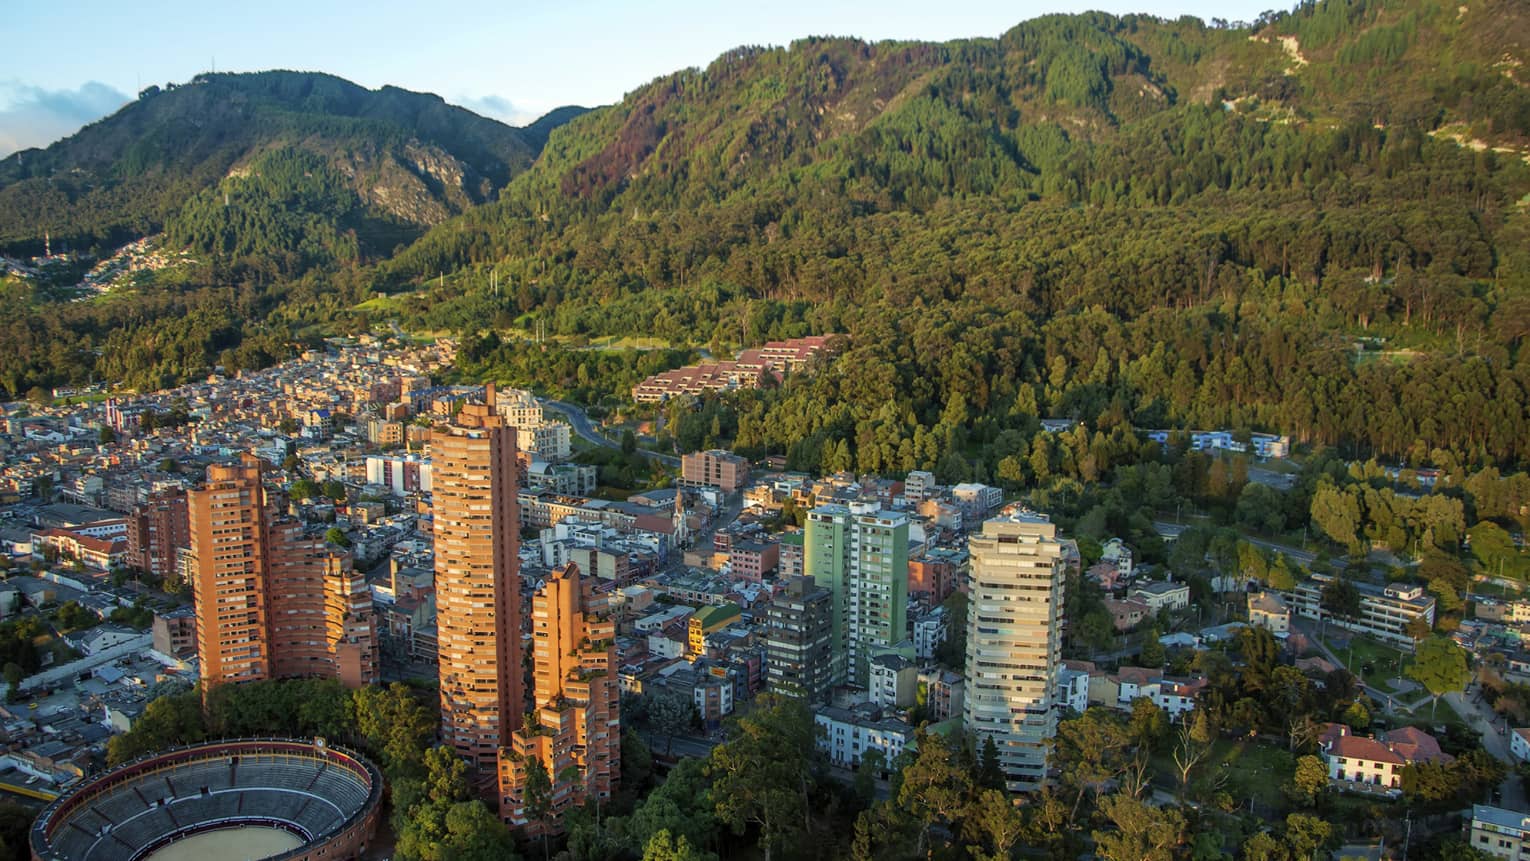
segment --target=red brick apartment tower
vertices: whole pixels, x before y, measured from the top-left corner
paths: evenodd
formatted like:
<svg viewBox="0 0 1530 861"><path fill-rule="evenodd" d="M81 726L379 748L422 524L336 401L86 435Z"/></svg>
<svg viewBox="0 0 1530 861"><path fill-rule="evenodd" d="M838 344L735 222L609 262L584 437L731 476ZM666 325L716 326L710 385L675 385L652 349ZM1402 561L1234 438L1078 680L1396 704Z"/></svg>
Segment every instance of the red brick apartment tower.
<svg viewBox="0 0 1530 861"><path fill-rule="evenodd" d="M204 695L221 683L261 680L270 677L269 644L266 635L267 598L264 587L267 544L265 497L259 459L246 455L239 465L210 465L205 486L188 493L191 550L195 557L194 602L197 619L197 645Z"/></svg>
<svg viewBox="0 0 1530 861"><path fill-rule="evenodd" d="M237 466L210 466L204 487L188 492L198 649L204 693L221 683L308 676L338 678L351 688L377 681L377 650L374 618L365 582L352 568L349 554L335 552L321 537L308 535L298 519L278 514L262 484L260 459L247 454Z"/></svg>
<svg viewBox="0 0 1530 861"><path fill-rule="evenodd" d="M615 625L604 612L607 604L592 592L593 578L581 578L577 564L569 563L553 572L534 595L532 610L535 724L522 727L513 735L500 763L500 816L508 823L525 828L529 836L561 832L563 813L591 798L609 799L620 771L620 740L619 689L616 673ZM525 789L531 766L528 761L539 763L551 781L551 811L546 821L533 821L526 807Z"/></svg>
<svg viewBox="0 0 1530 861"><path fill-rule="evenodd" d="M475 767L479 781L490 781L496 773L499 750L520 725L523 708L518 542L516 432L488 404L465 404L452 423L435 426L431 437L435 571L439 649L439 677L442 739ZM492 385L486 399L493 403Z"/></svg>
<svg viewBox="0 0 1530 861"><path fill-rule="evenodd" d="M177 548L189 545L189 519L187 494L184 490L176 489L152 494L147 502L137 505L127 519L128 562L143 571L166 580L175 574Z"/></svg>

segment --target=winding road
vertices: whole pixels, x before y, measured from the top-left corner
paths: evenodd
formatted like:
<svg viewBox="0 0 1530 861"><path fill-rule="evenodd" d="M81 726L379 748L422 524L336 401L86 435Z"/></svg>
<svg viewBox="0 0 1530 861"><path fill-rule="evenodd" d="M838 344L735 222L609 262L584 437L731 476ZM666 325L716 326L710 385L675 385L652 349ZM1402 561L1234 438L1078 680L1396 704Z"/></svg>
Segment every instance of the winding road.
<svg viewBox="0 0 1530 861"><path fill-rule="evenodd" d="M613 448L619 448L620 444L601 433L588 417L582 408L570 403L544 398L539 398L545 408L558 412L566 417L577 434L586 441L598 446ZM649 459L658 461L672 467L678 467L682 464L680 458L674 456L639 448L638 453Z"/></svg>

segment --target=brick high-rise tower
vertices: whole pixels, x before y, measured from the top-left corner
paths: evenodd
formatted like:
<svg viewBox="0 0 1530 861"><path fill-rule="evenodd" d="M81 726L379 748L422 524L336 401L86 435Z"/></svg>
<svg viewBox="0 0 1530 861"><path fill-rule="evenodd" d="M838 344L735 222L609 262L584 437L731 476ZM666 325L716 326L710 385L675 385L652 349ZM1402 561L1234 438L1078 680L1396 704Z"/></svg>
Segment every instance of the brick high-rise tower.
<svg viewBox="0 0 1530 861"><path fill-rule="evenodd" d="M526 828L529 835L561 832L564 812L591 799L609 799L620 772L620 742L619 689L616 674L615 624L605 615L606 599L593 594L593 579L583 579L575 562L554 570L534 595L532 609L535 723L513 734L500 762L500 815L506 822ZM532 768L540 767L549 778L550 812L545 820L534 820L527 806L526 786Z"/></svg>
<svg viewBox="0 0 1530 861"><path fill-rule="evenodd" d="M515 429L488 404L466 403L453 422L435 427L431 442L441 726L442 739L476 768L478 781L491 780L497 772L499 752L520 725L523 709L520 585L518 567L517 463ZM492 385L486 400L493 402Z"/></svg>
<svg viewBox="0 0 1530 861"><path fill-rule="evenodd" d="M306 676L337 677L353 688L377 680L377 651L374 622L365 584L351 568L349 556L330 547L321 537L310 535L299 521L278 512L263 486L261 460L247 454L238 465L210 465L206 485L187 494L199 660L204 693L223 683Z"/></svg>
<svg viewBox="0 0 1530 861"><path fill-rule="evenodd" d="M255 681L270 678L269 642L267 636L267 591L264 587L267 550L266 503L258 459L247 455L239 465L209 465L206 485L188 493L191 550L195 558L194 599L197 617L199 667L204 693L224 682Z"/></svg>

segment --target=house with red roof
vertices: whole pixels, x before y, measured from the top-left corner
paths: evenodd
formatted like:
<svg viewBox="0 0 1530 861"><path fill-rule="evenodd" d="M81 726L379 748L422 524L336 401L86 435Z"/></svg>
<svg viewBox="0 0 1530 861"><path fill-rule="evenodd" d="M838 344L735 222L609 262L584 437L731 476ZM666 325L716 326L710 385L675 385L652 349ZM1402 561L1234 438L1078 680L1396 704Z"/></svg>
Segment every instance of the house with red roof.
<svg viewBox="0 0 1530 861"><path fill-rule="evenodd" d="M1383 733L1374 738L1353 735L1346 725L1328 724L1319 740L1321 755L1328 767L1330 783L1342 790L1377 793L1395 796L1401 793L1401 770L1407 766L1427 762L1448 763L1454 759L1442 751L1436 739L1417 728L1406 727Z"/></svg>

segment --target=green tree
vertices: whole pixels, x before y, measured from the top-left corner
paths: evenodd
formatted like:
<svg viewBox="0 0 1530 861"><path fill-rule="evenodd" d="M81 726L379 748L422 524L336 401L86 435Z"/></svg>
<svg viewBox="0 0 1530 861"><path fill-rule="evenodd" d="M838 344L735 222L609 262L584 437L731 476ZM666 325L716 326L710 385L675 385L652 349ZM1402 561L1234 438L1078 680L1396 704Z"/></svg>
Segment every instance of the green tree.
<svg viewBox="0 0 1530 861"><path fill-rule="evenodd" d="M1057 736L1057 757L1064 784L1072 788L1075 792L1069 819L1076 819L1079 807L1087 792L1097 797L1106 785L1119 774L1125 763L1125 753L1131 739L1121 720L1103 709L1088 709L1081 716L1059 722Z"/></svg>
<svg viewBox="0 0 1530 861"><path fill-rule="evenodd" d="M338 527L332 527L325 531L325 538L326 542L348 549L351 545L351 541L345 531Z"/></svg>
<svg viewBox="0 0 1530 861"><path fill-rule="evenodd" d="M987 788L979 791L970 803L963 817L966 828L974 845L969 846L972 856L980 861L1007 861L1024 830L1024 820L1007 793L1000 789Z"/></svg>
<svg viewBox="0 0 1530 861"><path fill-rule="evenodd" d="M1006 788L1006 777L993 735L985 735L982 745L976 784L979 788L1002 790Z"/></svg>
<svg viewBox="0 0 1530 861"><path fill-rule="evenodd" d="M876 783L881 773L886 767L885 755L880 749L871 749L866 752L856 766L852 787L856 797L864 808L869 808L876 799Z"/></svg>
<svg viewBox="0 0 1530 861"><path fill-rule="evenodd" d="M1100 812L1112 827L1106 831L1097 830L1092 833L1097 848L1096 855L1104 861L1172 861L1175 857L1176 849L1184 843L1186 824L1183 814L1173 807L1154 807L1126 794L1114 794L1101 799Z"/></svg>
<svg viewBox="0 0 1530 861"><path fill-rule="evenodd" d="M766 696L757 700L754 710L734 723L729 739L712 750L707 771L713 780L712 795L717 817L740 835L749 824L760 829L760 846L768 861L776 850L812 828L812 813L809 797L813 785L812 763L815 752L813 719L802 701Z"/></svg>
<svg viewBox="0 0 1530 861"><path fill-rule="evenodd" d="M710 853L697 850L684 835L672 836L668 830L661 830L652 837L645 846L641 861L706 861L715 857Z"/></svg>
<svg viewBox="0 0 1530 861"><path fill-rule="evenodd" d="M1421 642L1416 649L1413 663L1407 669L1407 675L1424 686L1432 696L1432 715L1439 696L1448 692L1461 690L1471 678L1465 650L1447 637L1434 636Z"/></svg>
<svg viewBox="0 0 1530 861"><path fill-rule="evenodd" d="M1159 641L1159 632L1157 626L1148 626L1139 635L1140 649L1140 661L1143 666L1151 668L1162 668L1166 660L1166 649Z"/></svg>
<svg viewBox="0 0 1530 861"><path fill-rule="evenodd" d="M109 445L118 441L114 428L104 425L99 428L98 440L100 445Z"/></svg>
<svg viewBox="0 0 1530 861"><path fill-rule="evenodd" d="M1156 748L1169 733L1169 722L1166 712L1148 697L1140 697L1133 700L1128 724L1130 737L1134 745L1150 750Z"/></svg>
<svg viewBox="0 0 1530 861"><path fill-rule="evenodd" d="M1312 755L1304 755L1297 759L1295 771L1291 780L1285 787L1285 793L1294 803L1303 808L1310 808L1314 806L1321 795L1326 791L1328 784L1328 771L1321 759Z"/></svg>
<svg viewBox="0 0 1530 861"><path fill-rule="evenodd" d="M970 772L958 767L950 750L941 736L921 731L916 734L917 756L904 770L896 801L899 808L908 814L921 827L917 847L922 855L928 846L932 830L937 826L949 826L959 819L971 794L972 784Z"/></svg>
<svg viewBox="0 0 1530 861"><path fill-rule="evenodd" d="M539 757L529 753L523 758L527 773L524 789L524 799L526 814L528 819L541 825L541 840L545 859L550 859L549 833L552 829L551 817L553 812L552 781Z"/></svg>
<svg viewBox="0 0 1530 861"><path fill-rule="evenodd" d="M1353 619L1359 615L1361 606L1361 598L1358 588L1344 577L1338 577L1323 586L1320 597L1321 606L1325 612L1342 618Z"/></svg>

